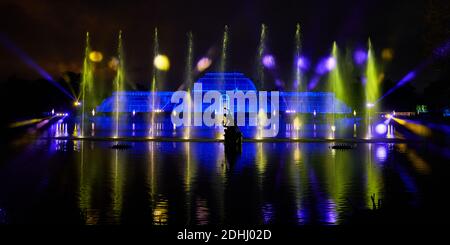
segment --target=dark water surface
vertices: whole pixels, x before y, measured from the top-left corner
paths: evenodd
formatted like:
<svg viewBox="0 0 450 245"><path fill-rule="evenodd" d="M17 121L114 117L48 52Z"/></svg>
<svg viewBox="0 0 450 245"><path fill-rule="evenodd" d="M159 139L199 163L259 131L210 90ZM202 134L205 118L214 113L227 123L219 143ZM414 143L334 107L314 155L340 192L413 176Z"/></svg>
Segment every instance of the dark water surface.
<svg viewBox="0 0 450 245"><path fill-rule="evenodd" d="M373 209L371 195L375 194L375 200L381 199L381 206L405 211L408 218L405 222L418 221L446 222L448 209L444 201L450 181L448 149L435 147L428 144L400 144L386 143L358 144L353 150L333 150L329 148L332 143L244 143L241 155L235 157L225 156L222 143L192 142L131 142L131 149L110 149L114 142L98 141L79 141L48 139L27 140L19 146L11 145L12 150L4 156L0 168L0 223L56 223L101 224L136 223L160 225L211 224L281 224L297 225L310 224L343 224L349 222L359 211ZM419 212L421 218L414 219ZM403 218L395 220L401 223Z"/></svg>

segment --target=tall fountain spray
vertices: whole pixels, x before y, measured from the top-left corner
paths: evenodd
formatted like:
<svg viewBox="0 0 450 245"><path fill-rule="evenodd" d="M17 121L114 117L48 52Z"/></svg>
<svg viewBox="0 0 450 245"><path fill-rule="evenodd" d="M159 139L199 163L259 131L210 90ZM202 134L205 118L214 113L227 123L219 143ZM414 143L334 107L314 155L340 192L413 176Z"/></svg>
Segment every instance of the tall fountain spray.
<svg viewBox="0 0 450 245"><path fill-rule="evenodd" d="M89 32L87 32L86 35L85 50L84 55L82 72L81 79L81 99L82 103L81 120L80 137L84 137L85 133L85 116L88 111L92 105L92 99L91 99L93 87L93 69L92 64L89 58L89 55L91 51L90 42Z"/></svg>
<svg viewBox="0 0 450 245"><path fill-rule="evenodd" d="M267 27L264 23L263 25L262 23L261 28L259 43L257 53L256 69L259 88L259 89L263 89L264 87L264 78L265 80L264 72L263 55L264 57L266 51L267 33Z"/></svg>
<svg viewBox="0 0 450 245"><path fill-rule="evenodd" d="M343 83L341 75L339 51L336 42L333 42L333 47L331 53L331 57L328 58L327 63L328 68L332 70L328 74L328 90L334 93L331 103L331 108L332 114L329 122L330 126L330 137L334 139L334 134L336 130L336 99L341 99L344 97L343 90Z"/></svg>
<svg viewBox="0 0 450 245"><path fill-rule="evenodd" d="M373 48L370 39L368 41L367 61L365 75L366 82L365 83L365 90L366 112L366 116L365 120L368 126L367 137L371 138L372 132L371 126L372 122L371 118L378 109L375 102L379 97L379 84L380 80L379 79L377 66Z"/></svg>
<svg viewBox="0 0 450 245"><path fill-rule="evenodd" d="M341 64L342 59L341 59L338 48L336 42L333 42L332 55L333 60L334 59L335 63L335 67L330 73L331 79L333 83L333 90L335 94L336 98L341 100L344 99L346 95L344 91L344 87L342 75Z"/></svg>
<svg viewBox="0 0 450 245"><path fill-rule="evenodd" d="M192 87L193 83L193 78L194 80L193 73L193 35L190 31L187 35L188 40L187 41L187 51L186 55L185 72L185 80L187 95L187 105L191 112L192 110L191 88ZM190 136L190 127L192 122L191 113L187 113L187 114L189 125L184 125L185 127L184 138L189 140ZM198 113L196 112L194 111L194 113Z"/></svg>
<svg viewBox="0 0 450 245"><path fill-rule="evenodd" d="M118 45L117 54L119 62L113 84L114 84L115 97L114 102L114 137L119 137L120 123L120 114L123 110L122 106L127 102L124 101L125 97L121 98L119 92L124 90L125 73L124 62L123 46L122 41L122 31L119 31L118 41Z"/></svg>
<svg viewBox="0 0 450 245"><path fill-rule="evenodd" d="M154 136L154 132L155 116L155 110L157 87L158 78L157 74L158 72L156 67L154 66L153 68L151 84L151 106L150 111L151 115L150 128L150 133L152 137ZM153 52L153 60L156 58L159 53L158 31L156 27L154 30Z"/></svg>

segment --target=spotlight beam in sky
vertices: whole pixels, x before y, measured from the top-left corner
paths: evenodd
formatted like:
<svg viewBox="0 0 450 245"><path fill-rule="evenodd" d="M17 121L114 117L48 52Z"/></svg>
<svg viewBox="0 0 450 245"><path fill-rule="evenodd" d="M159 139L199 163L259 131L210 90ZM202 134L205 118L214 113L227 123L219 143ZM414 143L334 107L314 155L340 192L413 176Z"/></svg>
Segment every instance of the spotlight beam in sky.
<svg viewBox="0 0 450 245"><path fill-rule="evenodd" d="M53 77L49 74L43 69L30 57L22 50L13 43L7 36L2 33L0 33L0 43L8 50L12 53L18 56L22 62L35 71L43 78L49 82L58 89L71 99L75 101L75 97L72 95L52 78Z"/></svg>

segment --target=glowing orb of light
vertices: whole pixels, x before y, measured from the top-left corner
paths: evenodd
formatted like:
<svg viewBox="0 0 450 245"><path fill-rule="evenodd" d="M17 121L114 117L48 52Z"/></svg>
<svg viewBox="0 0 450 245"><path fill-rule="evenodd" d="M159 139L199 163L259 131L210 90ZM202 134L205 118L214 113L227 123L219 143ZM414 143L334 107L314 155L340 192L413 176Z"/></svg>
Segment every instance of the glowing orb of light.
<svg viewBox="0 0 450 245"><path fill-rule="evenodd" d="M81 104L81 102L79 101L74 101L74 103L73 103L75 107L79 107Z"/></svg>
<svg viewBox="0 0 450 245"><path fill-rule="evenodd" d="M381 123L377 125L375 129L376 132L381 135L386 133L387 132L387 128L385 124L383 123Z"/></svg>
<svg viewBox="0 0 450 245"><path fill-rule="evenodd" d="M275 85L279 87L283 87L285 85L283 81L279 79L276 79L275 81Z"/></svg>
<svg viewBox="0 0 450 245"><path fill-rule="evenodd" d="M267 55L265 55L262 60L263 65L267 68L271 69L275 67L275 60L273 56L269 54Z"/></svg>
<svg viewBox="0 0 450 245"><path fill-rule="evenodd" d="M205 70L210 66L212 62L210 58L206 57L204 57L200 59L197 64L197 69L200 73L201 72Z"/></svg>
<svg viewBox="0 0 450 245"><path fill-rule="evenodd" d="M119 63L119 59L115 58L117 57L112 57L108 63L108 67L113 70L116 71L118 69Z"/></svg>
<svg viewBox="0 0 450 245"><path fill-rule="evenodd" d="M394 54L393 50L389 48L386 48L382 50L381 56L383 60L389 61L393 59Z"/></svg>
<svg viewBox="0 0 450 245"><path fill-rule="evenodd" d="M332 124L331 129L334 133L336 129L336 127L337 126L333 125Z"/></svg>
<svg viewBox="0 0 450 245"><path fill-rule="evenodd" d="M165 55L159 54L154 59L153 63L155 67L159 70L165 71L169 70L170 66L169 58Z"/></svg>
<svg viewBox="0 0 450 245"><path fill-rule="evenodd" d="M301 56L297 58L296 64L298 68L305 70L309 68L309 63L306 57Z"/></svg>
<svg viewBox="0 0 450 245"><path fill-rule="evenodd" d="M336 65L336 59L334 57L330 57L326 60L325 67L328 68L326 69L330 71L334 69Z"/></svg>
<svg viewBox="0 0 450 245"><path fill-rule="evenodd" d="M299 130L301 125L300 120L298 117L296 117L293 122L294 128L295 130Z"/></svg>
<svg viewBox="0 0 450 245"><path fill-rule="evenodd" d="M93 62L101 62L103 60L103 56L101 52L97 51L93 51L89 53L89 59Z"/></svg>
<svg viewBox="0 0 450 245"><path fill-rule="evenodd" d="M366 52L362 50L356 50L354 53L353 57L356 64L359 65L363 64L366 61L367 57L367 52Z"/></svg>

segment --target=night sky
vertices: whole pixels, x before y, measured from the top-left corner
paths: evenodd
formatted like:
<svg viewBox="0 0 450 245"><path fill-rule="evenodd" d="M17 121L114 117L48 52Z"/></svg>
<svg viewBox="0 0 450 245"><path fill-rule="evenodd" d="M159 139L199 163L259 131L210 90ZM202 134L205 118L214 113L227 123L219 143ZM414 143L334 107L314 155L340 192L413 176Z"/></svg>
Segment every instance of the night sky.
<svg viewBox="0 0 450 245"><path fill-rule="evenodd" d="M16 53L4 45L4 40L8 40L23 51L41 67L54 77L59 77L65 71L80 72L86 30L90 32L93 49L101 51L104 55L106 60L115 54L118 30L123 30L127 73L129 81L145 86L149 83L152 70L152 31L157 26L159 30L161 52L170 56L171 68L167 75L167 88L176 88L182 82L186 49L186 33L192 30L194 38L195 61L209 52L219 51L224 24L229 25L231 42L228 66L228 70L240 71L251 77L253 72L261 22L267 24L269 29L269 49L276 56L281 79L290 80L293 55L295 26L298 21L302 27L302 42L304 54L314 60L329 54L334 39L340 47L346 48L363 47L370 36L377 53L384 48L392 48L395 52L394 59L385 67L386 75L395 81L422 62L430 53L430 47L436 44L432 40L438 40L442 32L448 34L448 28L434 30L430 23L429 17L431 12L430 1L383 1L327 1L323 0L307 1L170 1L98 1L2 0L0 4L0 30L3 41L0 51L0 80L16 77L30 79L39 78L38 74L23 63ZM423 87L426 82L418 80L413 82L418 88Z"/></svg>

